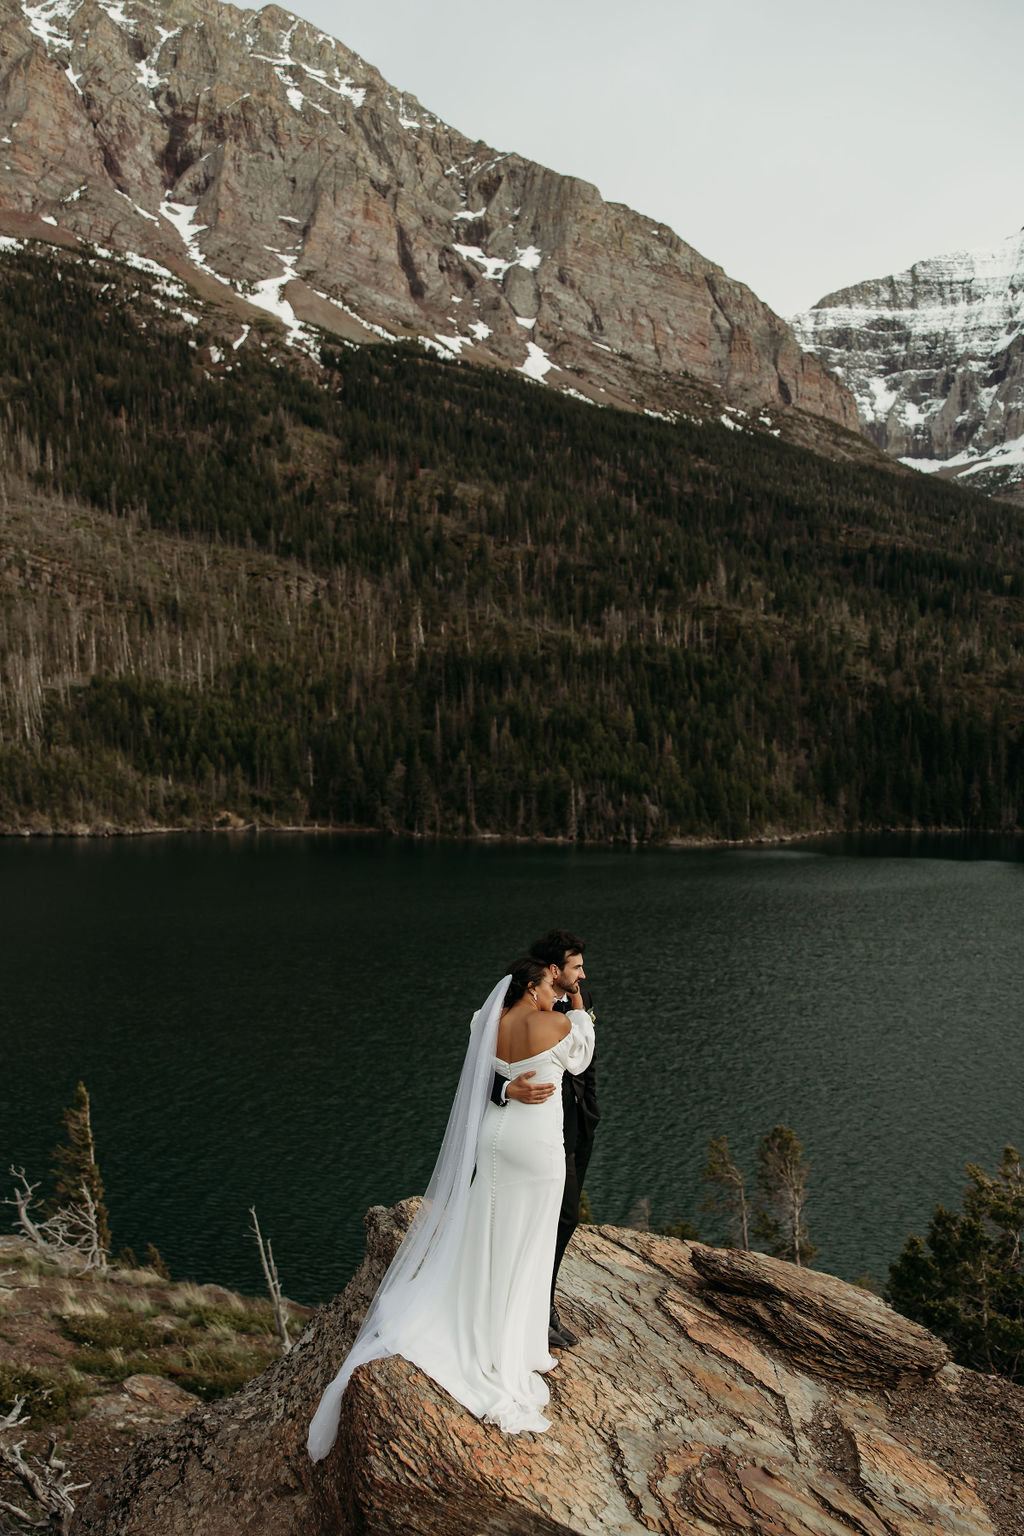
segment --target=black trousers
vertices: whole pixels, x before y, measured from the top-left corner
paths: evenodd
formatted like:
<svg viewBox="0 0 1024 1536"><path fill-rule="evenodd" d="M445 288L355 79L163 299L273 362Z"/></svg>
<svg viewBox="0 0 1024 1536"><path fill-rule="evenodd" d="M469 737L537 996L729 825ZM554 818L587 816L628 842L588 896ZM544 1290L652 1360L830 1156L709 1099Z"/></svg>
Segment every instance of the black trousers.
<svg viewBox="0 0 1024 1536"><path fill-rule="evenodd" d="M593 1137L578 1136L574 1153L566 1153L566 1178L557 1229L555 1256L551 1292L553 1306L558 1272L565 1251L579 1222L580 1197L593 1145Z"/></svg>

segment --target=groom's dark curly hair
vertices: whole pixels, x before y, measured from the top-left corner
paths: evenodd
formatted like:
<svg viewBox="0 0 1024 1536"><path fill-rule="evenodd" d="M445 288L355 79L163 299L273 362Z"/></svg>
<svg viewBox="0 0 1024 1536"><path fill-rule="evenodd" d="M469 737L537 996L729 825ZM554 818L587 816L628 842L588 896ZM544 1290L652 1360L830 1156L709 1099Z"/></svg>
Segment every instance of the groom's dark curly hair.
<svg viewBox="0 0 1024 1536"><path fill-rule="evenodd" d="M578 953L582 955L585 948L585 942L568 930L560 929L552 929L531 945L530 955L543 964L563 967L568 955Z"/></svg>

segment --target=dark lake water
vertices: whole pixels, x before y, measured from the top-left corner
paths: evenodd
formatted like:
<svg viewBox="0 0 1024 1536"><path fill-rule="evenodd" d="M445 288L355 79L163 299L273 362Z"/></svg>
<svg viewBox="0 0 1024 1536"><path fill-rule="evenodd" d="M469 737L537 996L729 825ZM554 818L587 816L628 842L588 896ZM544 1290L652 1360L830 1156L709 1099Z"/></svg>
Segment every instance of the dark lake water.
<svg viewBox="0 0 1024 1536"><path fill-rule="evenodd" d="M823 1269L882 1280L909 1232L922 1231L937 1201L958 1204L967 1160L995 1167L1004 1142L1022 1143L1023 849L1015 841L881 840L711 852L410 845L328 837L265 837L1 842L0 1169L23 1164L32 1179L44 1176L77 1080L87 1082L116 1245L156 1243L176 1274L261 1291L259 1262L246 1231L251 1203L272 1240L286 1294L317 1302L345 1284L361 1253L364 1209L422 1191L433 1164L461 1060L469 1017L513 956L544 928L565 924L584 934L597 1014L602 1123L587 1185L597 1220L620 1221L646 1195L656 1223L683 1216L717 1234L698 1208L707 1137L724 1134L753 1175L759 1137L780 1121L797 1130L811 1166L808 1220Z"/></svg>

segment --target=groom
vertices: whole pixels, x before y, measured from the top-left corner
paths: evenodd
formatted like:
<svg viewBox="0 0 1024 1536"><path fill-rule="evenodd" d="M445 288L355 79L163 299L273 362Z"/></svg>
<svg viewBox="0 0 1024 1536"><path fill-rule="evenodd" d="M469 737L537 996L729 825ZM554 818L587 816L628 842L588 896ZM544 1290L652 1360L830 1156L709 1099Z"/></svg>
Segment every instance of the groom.
<svg viewBox="0 0 1024 1536"><path fill-rule="evenodd" d="M560 1319L553 1300L560 1262L579 1221L580 1197L593 1146L594 1134L599 1116L593 1059L578 1077L565 1072L562 1079L563 1131L566 1156L566 1178L558 1224L551 1293L549 1344L553 1347L573 1347L579 1340ZM565 1013L575 1008L590 1009L592 996L586 986L583 960L584 942L566 929L551 930L530 947L530 955L548 968L555 988L563 994L554 1004L555 1010ZM511 1098L528 1105L543 1102L554 1090L554 1084L531 1085L532 1073L525 1073L508 1083L496 1074L491 1097L499 1105Z"/></svg>

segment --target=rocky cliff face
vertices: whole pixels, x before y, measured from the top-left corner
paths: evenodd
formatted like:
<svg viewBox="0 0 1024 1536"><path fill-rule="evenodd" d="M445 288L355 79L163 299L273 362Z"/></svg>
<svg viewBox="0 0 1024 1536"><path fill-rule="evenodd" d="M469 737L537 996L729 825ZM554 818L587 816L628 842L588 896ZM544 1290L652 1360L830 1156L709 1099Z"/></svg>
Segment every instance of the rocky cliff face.
<svg viewBox="0 0 1024 1536"><path fill-rule="evenodd" d="M414 336L445 353L508 368L594 399L665 409L730 405L755 417L766 408L856 429L856 408L847 390L798 345L788 325L665 226L601 199L595 187L470 140L400 93L347 48L275 6L248 12L210 0L39 0L0 0L0 233L83 240L145 257L274 313L299 340L303 320L357 340Z"/></svg>
<svg viewBox="0 0 1024 1536"><path fill-rule="evenodd" d="M634 1536L936 1536L1022 1536L1024 1461L1020 1430L1024 1391L952 1366L941 1343L861 1290L775 1260L609 1228L580 1229L563 1267L566 1315L583 1339L553 1374L552 1428L543 1436L510 1438L475 1420L403 1359L377 1362L356 1372L345 1399L339 1440L329 1459L314 1468L304 1453L305 1428L320 1393L347 1349L373 1289L410 1217L411 1204L369 1213L367 1259L346 1292L316 1317L291 1354L234 1398L195 1414L137 1449L120 1477L92 1491L73 1526L79 1536L407 1536Z"/></svg>
<svg viewBox="0 0 1024 1536"><path fill-rule="evenodd" d="M864 432L889 453L922 469L963 476L973 488L995 490L1024 482L1024 230L992 250L954 253L919 262L901 274L862 283L827 296L792 322L799 339L852 388Z"/></svg>

